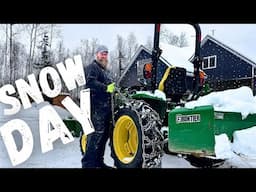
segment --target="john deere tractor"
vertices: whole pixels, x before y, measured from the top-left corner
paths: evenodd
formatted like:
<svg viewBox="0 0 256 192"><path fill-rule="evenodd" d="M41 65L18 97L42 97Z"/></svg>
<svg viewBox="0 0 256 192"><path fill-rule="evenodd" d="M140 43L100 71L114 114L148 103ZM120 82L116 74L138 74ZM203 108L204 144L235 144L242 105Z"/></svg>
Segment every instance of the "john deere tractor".
<svg viewBox="0 0 256 192"><path fill-rule="evenodd" d="M201 31L198 24L192 24L195 30L195 50L192 62L194 67L192 92L191 97L187 97L188 85L185 68L177 67L167 67L166 71L159 77L158 69L160 56L162 51L159 47L160 24L155 24L154 44L151 58L152 62L146 63L143 67L143 79L138 80L142 86L134 89L128 88L117 88L112 98L112 111L113 115L110 138L111 155L117 168L157 168L161 167L162 157L164 153L168 153L179 154L187 160L193 165L199 167L212 167L217 166L223 163L225 159L219 159L215 153L215 136L225 133L232 142L234 131L256 126L256 114L251 114L245 119L243 119L241 113L216 111L212 105L201 106L190 109L184 107L184 102L198 98L202 84L200 84L200 70L202 61L200 52L201 36ZM80 141L82 154L86 152L86 136L82 135Z"/></svg>
<svg viewBox="0 0 256 192"><path fill-rule="evenodd" d="M161 167L161 159L164 152L171 152L168 147L168 130L172 123L170 120L169 112L179 105L183 105L180 101L187 91L186 74L186 69L179 67L171 67L167 68L160 82L156 81L158 75L157 70L160 55L162 51L159 47L160 24L155 24L154 43L152 54L152 63L145 64L143 68L144 83L142 83L144 87L143 91L135 90L131 93L124 90L120 92L119 88L114 96L114 125L112 130L110 139L111 149L111 153L116 167L125 168L133 168L137 167L141 168L157 168ZM195 52L193 61L194 67L194 89L192 95L198 95L199 86L199 70L201 63L200 52L201 32L198 24L193 24L196 34Z"/></svg>
<svg viewBox="0 0 256 192"><path fill-rule="evenodd" d="M164 151L169 152L168 145L168 130L172 123L170 120L169 112L177 106L183 104L179 103L181 99L187 91L186 82L186 69L179 67L172 67L167 69L159 84L156 82L158 61L162 51L159 47L160 24L155 24L154 45L152 52L152 63L145 64L143 69L144 79L147 83L143 84L144 88L144 92L136 90L132 93L126 90L117 88L113 96L113 125L110 137L111 155L114 159L114 163L117 168L148 168L161 167L161 158ZM201 36L200 28L198 24L193 24L196 34L195 52L193 60L194 68L193 91L192 93L194 96L198 94L199 77L199 71L201 64L200 50ZM86 136L82 135L80 140L82 154L84 153L86 148Z"/></svg>

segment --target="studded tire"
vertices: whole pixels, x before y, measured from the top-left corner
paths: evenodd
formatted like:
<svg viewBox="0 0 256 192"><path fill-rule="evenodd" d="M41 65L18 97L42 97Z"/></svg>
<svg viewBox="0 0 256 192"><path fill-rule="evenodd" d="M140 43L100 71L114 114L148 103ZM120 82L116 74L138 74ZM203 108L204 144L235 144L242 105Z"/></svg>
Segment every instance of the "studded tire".
<svg viewBox="0 0 256 192"><path fill-rule="evenodd" d="M132 100L129 104L123 105L119 109L115 114L115 125L111 133L110 139L111 151L111 155L114 160L114 163L117 168L157 168L161 167L161 163L163 152L163 142L164 138L160 131L161 125L161 121L159 116L148 104L143 101L136 100Z"/></svg>

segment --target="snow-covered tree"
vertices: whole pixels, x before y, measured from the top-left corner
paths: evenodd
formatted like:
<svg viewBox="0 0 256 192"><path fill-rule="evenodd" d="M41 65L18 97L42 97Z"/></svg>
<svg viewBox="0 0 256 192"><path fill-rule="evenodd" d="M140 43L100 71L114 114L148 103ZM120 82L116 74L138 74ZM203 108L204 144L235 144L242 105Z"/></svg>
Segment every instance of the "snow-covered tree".
<svg viewBox="0 0 256 192"><path fill-rule="evenodd" d="M153 40L151 36L150 36L146 38L148 39L147 40L145 46L147 49L152 50L153 48Z"/></svg>
<svg viewBox="0 0 256 192"><path fill-rule="evenodd" d="M127 38L127 58L129 61L137 49L138 47L137 39L135 35L133 34L135 33L130 33Z"/></svg>
<svg viewBox="0 0 256 192"><path fill-rule="evenodd" d="M186 33L184 32L182 32L179 37L178 46L180 47L184 47L188 46L188 41L186 35Z"/></svg>
<svg viewBox="0 0 256 192"><path fill-rule="evenodd" d="M188 41L186 35L186 34L187 33L183 32L182 31L180 35L177 35L172 32L163 25L160 34L161 32L160 36L160 40L163 42L165 42L171 45L173 45L179 47L184 47L188 46Z"/></svg>

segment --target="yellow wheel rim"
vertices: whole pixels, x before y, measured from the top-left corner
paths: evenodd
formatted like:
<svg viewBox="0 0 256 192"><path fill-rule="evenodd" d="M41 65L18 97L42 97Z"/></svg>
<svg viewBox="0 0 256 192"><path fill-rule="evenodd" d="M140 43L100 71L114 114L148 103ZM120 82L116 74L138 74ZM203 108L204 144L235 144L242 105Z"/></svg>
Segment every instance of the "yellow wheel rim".
<svg viewBox="0 0 256 192"><path fill-rule="evenodd" d="M82 152L85 153L86 149L86 140L87 138L85 134L83 134L81 140L81 144Z"/></svg>
<svg viewBox="0 0 256 192"><path fill-rule="evenodd" d="M126 164L129 164L133 160L136 155L138 148L138 134L136 126L134 122L131 117L130 117L126 115L120 117L116 123L113 134L113 139L114 149L117 156L120 161Z"/></svg>

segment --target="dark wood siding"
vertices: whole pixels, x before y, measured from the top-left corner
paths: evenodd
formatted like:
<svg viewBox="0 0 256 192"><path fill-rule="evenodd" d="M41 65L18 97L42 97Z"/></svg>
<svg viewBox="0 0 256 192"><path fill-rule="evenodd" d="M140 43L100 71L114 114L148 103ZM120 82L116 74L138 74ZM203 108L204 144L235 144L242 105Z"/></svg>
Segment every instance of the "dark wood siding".
<svg viewBox="0 0 256 192"><path fill-rule="evenodd" d="M217 59L216 68L210 69L204 69L208 76L208 81L213 82L231 80L235 80L239 79L250 78L252 74L252 65L251 65L244 60L243 60L239 57L231 52L227 50L210 40L208 40L202 47L202 57L205 57L215 55L217 56Z"/></svg>
<svg viewBox="0 0 256 192"><path fill-rule="evenodd" d="M139 85L138 79L137 68L137 62L141 60L151 59L149 58L151 58L151 54L150 54L144 50L142 50L138 55L137 57L128 70L125 75L120 82L120 86L122 87L126 87L137 86ZM157 73L157 80L158 84L162 78L163 75L167 67L167 66L161 59L158 64Z"/></svg>

